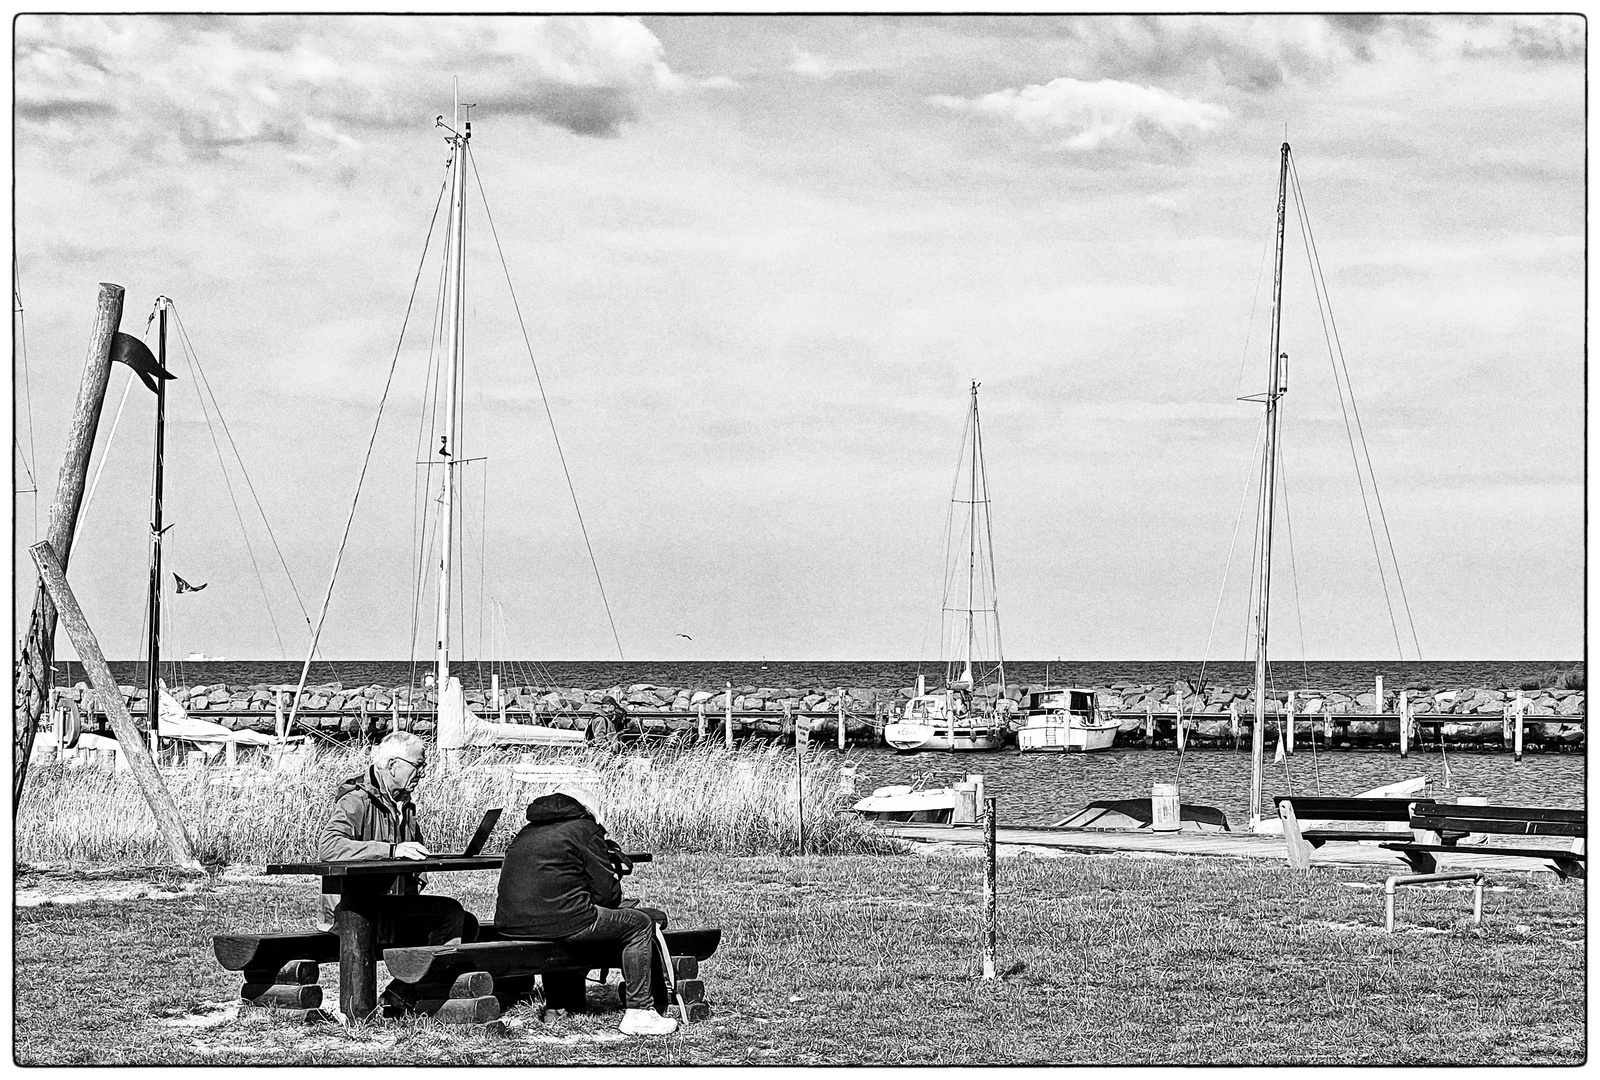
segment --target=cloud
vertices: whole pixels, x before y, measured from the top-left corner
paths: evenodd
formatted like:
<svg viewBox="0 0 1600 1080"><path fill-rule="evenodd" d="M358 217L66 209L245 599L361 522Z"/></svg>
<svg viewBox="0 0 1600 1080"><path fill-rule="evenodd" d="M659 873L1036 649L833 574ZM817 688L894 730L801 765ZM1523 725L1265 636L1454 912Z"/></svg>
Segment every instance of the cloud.
<svg viewBox="0 0 1600 1080"><path fill-rule="evenodd" d="M970 99L938 94L930 100L948 109L998 118L1038 134L1065 134L1064 147L1079 151L1158 142L1181 142L1188 134L1208 132L1226 120L1230 113L1222 106L1179 97L1158 88L1106 79L1090 82L1064 77L1046 83L1001 90Z"/></svg>
<svg viewBox="0 0 1600 1080"><path fill-rule="evenodd" d="M666 63L660 41L636 20L614 17L433 17L298 16L23 16L16 21L16 108L20 127L58 140L97 139L112 125L123 139L158 144L172 140L199 154L257 143L360 145L363 130L413 124L449 103L453 75L464 72L461 97L499 115L525 115L585 136L615 137L651 95L685 85Z"/></svg>

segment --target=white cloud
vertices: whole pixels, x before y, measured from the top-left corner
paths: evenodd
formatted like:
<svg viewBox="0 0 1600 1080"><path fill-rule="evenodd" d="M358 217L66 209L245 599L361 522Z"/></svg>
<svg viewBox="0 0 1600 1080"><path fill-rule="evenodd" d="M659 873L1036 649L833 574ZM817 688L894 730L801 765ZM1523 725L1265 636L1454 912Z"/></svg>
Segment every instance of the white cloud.
<svg viewBox="0 0 1600 1080"><path fill-rule="evenodd" d="M826 79L834 73L835 69L824 57L795 47L793 51L793 59L789 69L793 72L813 78Z"/></svg>
<svg viewBox="0 0 1600 1080"><path fill-rule="evenodd" d="M1062 77L1042 85L1032 84L1018 90L1009 88L970 99L936 94L931 101L952 110L970 112L1012 122L1033 133L1065 133L1064 146L1070 150L1092 151L1111 146L1181 139L1187 134L1208 132L1230 117L1227 108L1210 103L1182 98L1160 89L1108 79L1091 82Z"/></svg>
<svg viewBox="0 0 1600 1080"><path fill-rule="evenodd" d="M95 138L108 123L124 138L158 144L174 138L201 154L251 142L289 145L320 138L346 145L361 141L360 129L411 123L448 101L455 73L465 73L461 95L501 114L529 115L580 134L614 136L652 93L677 90L685 84L667 65L660 41L636 20L613 17L396 18L374 17L25 16L18 19L15 72L18 127L59 139Z"/></svg>

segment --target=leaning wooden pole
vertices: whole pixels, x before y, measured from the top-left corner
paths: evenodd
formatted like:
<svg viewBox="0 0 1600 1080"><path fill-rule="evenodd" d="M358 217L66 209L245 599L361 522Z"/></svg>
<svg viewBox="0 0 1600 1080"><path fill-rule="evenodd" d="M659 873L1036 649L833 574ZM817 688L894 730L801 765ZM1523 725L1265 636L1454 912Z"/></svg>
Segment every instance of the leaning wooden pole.
<svg viewBox="0 0 1600 1080"><path fill-rule="evenodd" d="M49 518L47 540L64 570L70 559L71 547L110 370L112 347L122 316L124 290L119 284L101 283L95 322ZM42 585L36 589L29 626L16 667L14 706L15 742L18 757L14 764L14 815L20 803L35 732L48 704L57 610Z"/></svg>
<svg viewBox="0 0 1600 1080"><path fill-rule="evenodd" d="M187 869L201 869L171 793L167 790L140 734L127 710L98 643L66 579L64 570L47 540L31 546L29 552L38 567L45 587L91 680L100 700L105 706L115 735L133 775L150 807L158 828L165 838L178 864Z"/></svg>

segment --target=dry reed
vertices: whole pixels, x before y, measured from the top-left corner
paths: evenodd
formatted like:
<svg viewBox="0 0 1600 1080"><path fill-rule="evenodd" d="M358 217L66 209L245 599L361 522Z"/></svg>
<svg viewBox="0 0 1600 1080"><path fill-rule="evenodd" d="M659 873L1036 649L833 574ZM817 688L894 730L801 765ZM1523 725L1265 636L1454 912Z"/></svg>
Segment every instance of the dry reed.
<svg viewBox="0 0 1600 1080"><path fill-rule="evenodd" d="M467 752L475 757L446 774L435 754L416 794L421 829L434 851L461 850L485 808L508 808L485 851L499 852L524 822L523 807L552 785L518 779L517 763L572 766L593 773L608 810L608 833L627 850L745 855L797 853L800 849L796 754L759 745L729 751L714 746L672 746L615 751L594 748ZM365 770L368 759L365 747L318 748L273 769L262 758L231 768L206 767L163 772L201 860L212 865L312 859L338 783ZM16 826L15 856L22 862L78 865L160 864L169 857L132 775L93 766L52 765L31 769ZM846 811L838 793L838 756L818 753L805 758L802 791L805 852L821 854L863 854L895 851L899 848Z"/></svg>

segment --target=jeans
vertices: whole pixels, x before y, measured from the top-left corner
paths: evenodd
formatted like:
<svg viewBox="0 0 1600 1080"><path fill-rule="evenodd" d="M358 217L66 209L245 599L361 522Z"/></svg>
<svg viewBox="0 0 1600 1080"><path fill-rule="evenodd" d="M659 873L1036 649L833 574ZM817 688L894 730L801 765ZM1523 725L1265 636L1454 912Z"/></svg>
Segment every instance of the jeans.
<svg viewBox="0 0 1600 1080"><path fill-rule="evenodd" d="M638 1009L651 1008L655 923L666 924L666 915L653 909L634 907L610 908L596 905L597 919L591 927L562 939L568 942L606 941L619 940L623 942L621 962L628 1008Z"/></svg>

